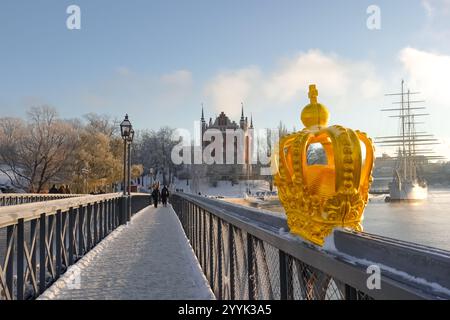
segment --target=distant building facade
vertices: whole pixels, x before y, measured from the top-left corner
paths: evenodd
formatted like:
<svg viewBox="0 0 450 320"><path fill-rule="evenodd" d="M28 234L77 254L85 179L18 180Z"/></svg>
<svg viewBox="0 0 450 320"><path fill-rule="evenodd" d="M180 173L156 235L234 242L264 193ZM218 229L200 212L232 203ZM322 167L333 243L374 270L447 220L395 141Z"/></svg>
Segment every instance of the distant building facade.
<svg viewBox="0 0 450 320"><path fill-rule="evenodd" d="M252 143L253 136L252 132L254 128L252 116L248 122L248 118L244 114L244 109L242 106L240 122L232 121L223 111L214 119L210 118L208 124L205 119L203 107L201 117L201 134L202 152L208 152L212 149L207 147L214 141L214 137L220 134L223 142L223 146L219 152L222 151L222 156L215 154L215 150L211 151L211 155L221 160L216 163L206 166L206 174L214 177L218 180L233 180L246 179L252 172ZM230 143L228 139L233 139L234 141Z"/></svg>

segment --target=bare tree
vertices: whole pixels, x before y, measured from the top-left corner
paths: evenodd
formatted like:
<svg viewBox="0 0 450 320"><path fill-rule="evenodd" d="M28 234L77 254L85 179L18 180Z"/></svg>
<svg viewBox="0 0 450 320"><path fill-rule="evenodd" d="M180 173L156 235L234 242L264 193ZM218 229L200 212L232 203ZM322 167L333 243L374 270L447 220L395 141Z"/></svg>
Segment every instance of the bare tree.
<svg viewBox="0 0 450 320"><path fill-rule="evenodd" d="M99 132L105 135L110 138L117 134L119 127L119 122L117 119L113 119L108 115L101 115L93 113L90 113L83 116L83 118L87 121L85 128L88 132L95 133Z"/></svg>
<svg viewBox="0 0 450 320"><path fill-rule="evenodd" d="M162 184L170 184L177 167L171 160L171 153L173 148L178 142L173 140L174 129L168 127L164 127L156 131L144 131L138 133L138 138L133 146L133 159L138 163L142 163L146 172L152 167L155 178L158 173L162 173L163 178Z"/></svg>
<svg viewBox="0 0 450 320"><path fill-rule="evenodd" d="M29 192L40 192L51 182L65 181L70 173L70 162L78 140L74 127L68 122L58 119L55 109L47 106L31 108L27 114L28 122L18 119L4 118L0 119L0 161L2 165L0 170L9 177L12 185Z"/></svg>

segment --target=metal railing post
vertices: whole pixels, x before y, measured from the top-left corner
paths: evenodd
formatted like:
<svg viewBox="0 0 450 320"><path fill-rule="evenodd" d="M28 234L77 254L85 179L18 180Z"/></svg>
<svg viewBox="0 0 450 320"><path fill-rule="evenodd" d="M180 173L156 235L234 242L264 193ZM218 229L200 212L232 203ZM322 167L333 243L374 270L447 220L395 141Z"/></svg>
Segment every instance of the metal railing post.
<svg viewBox="0 0 450 320"><path fill-rule="evenodd" d="M107 205L105 200L102 200L102 209L101 213L103 218L103 233L104 231L103 238L105 238L109 233L107 221Z"/></svg>
<svg viewBox="0 0 450 320"><path fill-rule="evenodd" d="M75 209L71 208L69 210L69 231L68 229L69 235L69 250L68 256L69 254L68 260L69 266L73 264L74 262L74 235L75 221L74 210Z"/></svg>
<svg viewBox="0 0 450 320"><path fill-rule="evenodd" d="M194 237L194 213L193 215L194 209L194 204L192 203L190 203L189 217L190 231L190 242L193 243Z"/></svg>
<svg viewBox="0 0 450 320"><path fill-rule="evenodd" d="M84 234L83 230L84 222L84 213L85 207L81 206L79 206L78 211L78 256L82 256L84 252L85 247L84 240Z"/></svg>
<svg viewBox="0 0 450 320"><path fill-rule="evenodd" d="M204 209L202 209L203 225L203 239L202 243L203 243L202 249L203 255L203 261L204 271L206 275L207 269L207 251L206 246L207 242L206 240L207 236L206 221L206 214Z"/></svg>
<svg viewBox="0 0 450 320"><path fill-rule="evenodd" d="M358 296L357 291L356 289L352 287L347 284L345 284L345 300L358 300Z"/></svg>
<svg viewBox="0 0 450 320"><path fill-rule="evenodd" d="M37 275L36 248L37 247L36 240L36 235L37 223L37 219L35 219L30 222L30 242L31 246L30 250L31 262L32 266L30 268L30 273L33 273L34 278L36 279Z"/></svg>
<svg viewBox="0 0 450 320"><path fill-rule="evenodd" d="M50 215L49 217L48 215L47 230L47 239L48 245L47 243L48 248L49 248L47 253L48 255L48 259L50 266L51 264L51 269L55 270L54 269L53 267L54 247L53 245L54 241L54 235L55 217L54 215Z"/></svg>
<svg viewBox="0 0 450 320"><path fill-rule="evenodd" d="M127 213L127 198L126 196L122 196L121 199L121 224L126 224L128 220Z"/></svg>
<svg viewBox="0 0 450 320"><path fill-rule="evenodd" d="M108 235L110 231L109 222L109 204L108 200L104 200L104 227L107 232Z"/></svg>
<svg viewBox="0 0 450 320"><path fill-rule="evenodd" d="M248 299L250 300L254 300L255 298L254 294L255 286L254 280L255 276L254 259L254 255L253 250L254 252L253 243L253 237L251 234L247 233L247 264L248 286Z"/></svg>
<svg viewBox="0 0 450 320"><path fill-rule="evenodd" d="M200 264L204 269L203 262L202 241L202 234L203 230L202 223L201 209L198 205L197 208L197 213L198 217L197 222L198 220L198 259Z"/></svg>
<svg viewBox="0 0 450 320"><path fill-rule="evenodd" d="M193 230L193 237L192 246L196 255L198 254L197 251L197 235L198 227L197 229L196 211L196 206L197 205L193 204L192 212Z"/></svg>
<svg viewBox="0 0 450 320"><path fill-rule="evenodd" d="M24 300L24 247L25 241L24 220L23 218L18 220L17 229L17 290L16 288L17 296L17 300Z"/></svg>
<svg viewBox="0 0 450 320"><path fill-rule="evenodd" d="M62 219L61 215L61 210L58 210L56 214L56 235L55 233L56 239L56 278L59 278L62 272L62 243L61 239L62 235L62 223L61 225Z"/></svg>
<svg viewBox="0 0 450 320"><path fill-rule="evenodd" d="M98 204L96 201L93 205L92 210L93 208L93 217L94 235L94 245L95 245L99 242L98 239L98 218L97 220L98 214Z"/></svg>
<svg viewBox="0 0 450 320"><path fill-rule="evenodd" d="M218 244L218 291L218 300L222 300L223 297L222 292L223 285L222 272L222 224L221 219L218 219L218 234L217 238Z"/></svg>
<svg viewBox="0 0 450 320"><path fill-rule="evenodd" d="M119 226L118 211L118 203L117 199L114 199L113 202L113 219L114 229L118 227Z"/></svg>
<svg viewBox="0 0 450 320"><path fill-rule="evenodd" d="M128 210L127 221L130 221L131 220L132 212L132 197L131 193L128 197Z"/></svg>
<svg viewBox="0 0 450 320"><path fill-rule="evenodd" d="M214 265L213 246L213 218L212 213L209 213L209 262L210 282L210 286L214 291Z"/></svg>
<svg viewBox="0 0 450 320"><path fill-rule="evenodd" d="M234 259L234 228L232 224L228 224L229 228L228 229L229 234L228 237L229 259L229 278L230 284L229 282L230 292L230 299L233 300L235 299L235 280Z"/></svg>
<svg viewBox="0 0 450 320"><path fill-rule="evenodd" d="M292 285L290 280L292 277L292 271L289 265L288 261L288 257L283 251L279 250L279 254L280 282L280 300L292 300Z"/></svg>
<svg viewBox="0 0 450 320"><path fill-rule="evenodd" d="M40 255L39 262L39 291L41 294L45 291L46 287L46 271L47 267L46 262L46 215L44 212L40 217L40 227L39 244L40 242L39 251L39 257Z"/></svg>
<svg viewBox="0 0 450 320"><path fill-rule="evenodd" d="M14 226L8 226L7 229L7 246L9 251L9 255L7 259L7 266L5 271L6 273L6 284L12 300L13 296L13 291L14 263L14 238L15 228L17 228L13 225Z"/></svg>
<svg viewBox="0 0 450 320"><path fill-rule="evenodd" d="M195 205L195 239L196 255L199 256L199 239L200 231L199 220L198 207L199 206Z"/></svg>
<svg viewBox="0 0 450 320"><path fill-rule="evenodd" d="M114 230L113 215L113 203L111 199L109 200L108 201L108 212L109 226L110 230Z"/></svg>
<svg viewBox="0 0 450 320"><path fill-rule="evenodd" d="M92 247L92 239L91 224L92 212L92 208L91 204L88 204L86 208L87 213L86 222L86 236L87 238L86 251L89 251Z"/></svg>
<svg viewBox="0 0 450 320"><path fill-rule="evenodd" d="M98 241L100 242L104 237L103 222L103 203L101 200L98 204L98 212L99 230L99 237Z"/></svg>

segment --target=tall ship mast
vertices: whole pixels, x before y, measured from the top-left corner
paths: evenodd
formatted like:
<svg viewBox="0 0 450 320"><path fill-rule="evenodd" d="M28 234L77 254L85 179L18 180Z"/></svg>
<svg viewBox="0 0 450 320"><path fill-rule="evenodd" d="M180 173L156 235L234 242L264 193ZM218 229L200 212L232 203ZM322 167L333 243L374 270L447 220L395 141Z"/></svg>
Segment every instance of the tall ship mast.
<svg viewBox="0 0 450 320"><path fill-rule="evenodd" d="M405 84L402 79L401 86L401 92L389 94L385 96L398 98L398 100L392 103L397 107L381 109L384 112L395 112L396 114L388 116L392 118L398 118L399 122L399 130L398 135L391 136L377 137L376 142L379 146L388 147L395 147L397 150L397 158L392 181L389 185L390 201L406 201L423 200L427 199L428 193L428 186L427 181L420 175L420 165L434 159L440 159L440 157L436 156L430 146L438 144L437 140L432 135L425 132L416 130L417 126L424 123L417 121L418 118L430 115L420 111L427 109L422 105L425 101L411 98L421 93L413 92L405 88Z"/></svg>

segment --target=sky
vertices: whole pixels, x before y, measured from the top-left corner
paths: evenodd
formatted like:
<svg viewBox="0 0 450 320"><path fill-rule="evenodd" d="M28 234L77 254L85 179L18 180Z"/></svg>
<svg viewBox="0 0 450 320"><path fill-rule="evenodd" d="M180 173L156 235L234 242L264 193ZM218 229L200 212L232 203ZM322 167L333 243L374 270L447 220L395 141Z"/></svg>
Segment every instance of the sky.
<svg viewBox="0 0 450 320"><path fill-rule="evenodd" d="M2 0L0 6L0 117L25 117L27 108L40 105L50 105L56 108L62 118L75 118L91 112L110 115L120 120L127 112L136 129L155 129L164 126L194 130L194 121L199 120L203 102L206 118L213 117L223 111L234 120L239 121L241 101L248 117L252 116L257 128L275 128L281 120L289 128L301 129L300 111L308 102L308 84L316 83L319 93L319 101L327 106L331 115L330 124L339 124L366 132L372 137L397 134L397 122L379 110L394 102L383 94L398 91L403 78L411 90L420 92L430 115L419 130L434 133L442 143L436 150L450 159L450 129L446 120L450 117L450 0L343 0L339 1L265 0L163 0L89 0ZM66 11L71 4L80 7L80 29L68 30L66 22L70 15ZM367 9L374 5L380 10L379 28L372 29L373 11Z"/></svg>

